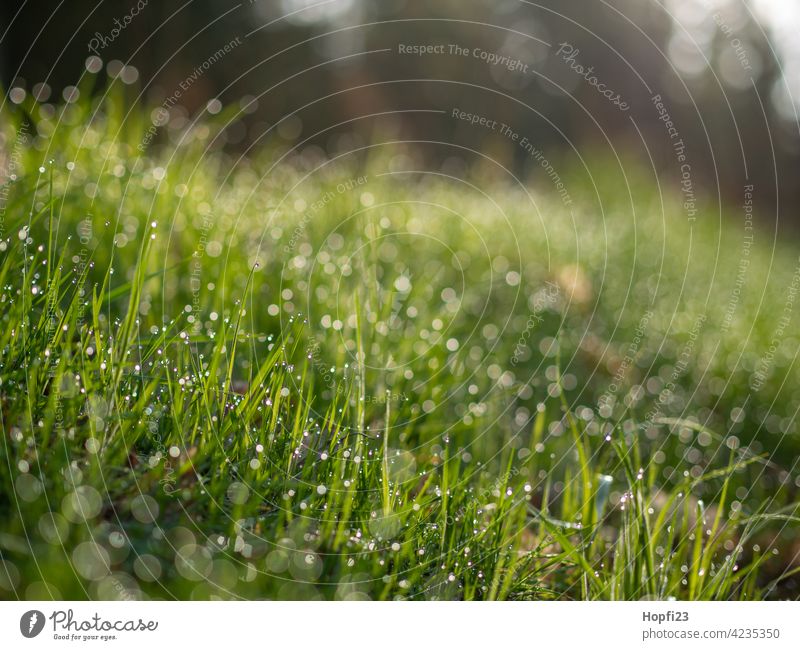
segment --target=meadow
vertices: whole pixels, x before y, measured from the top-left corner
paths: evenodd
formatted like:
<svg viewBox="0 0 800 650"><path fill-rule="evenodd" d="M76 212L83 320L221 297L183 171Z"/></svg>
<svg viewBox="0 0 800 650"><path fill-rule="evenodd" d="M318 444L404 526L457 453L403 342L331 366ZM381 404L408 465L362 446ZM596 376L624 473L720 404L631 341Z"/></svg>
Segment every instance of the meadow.
<svg viewBox="0 0 800 650"><path fill-rule="evenodd" d="M545 172L519 179L485 155L440 168L425 167L414 148L378 135L373 143L348 141L332 152L270 132L241 158L223 147L227 127L244 108L173 118L153 141L149 111L134 107L129 88L60 105L40 105L28 96L2 108L3 150L13 175L4 186L0 240L0 485L0 596L9 599L640 599L796 599L800 567L798 436L797 242L779 237L744 206L698 205L697 217L687 221L677 182L661 182L645 166L621 167L601 157L559 171L570 202Z"/></svg>

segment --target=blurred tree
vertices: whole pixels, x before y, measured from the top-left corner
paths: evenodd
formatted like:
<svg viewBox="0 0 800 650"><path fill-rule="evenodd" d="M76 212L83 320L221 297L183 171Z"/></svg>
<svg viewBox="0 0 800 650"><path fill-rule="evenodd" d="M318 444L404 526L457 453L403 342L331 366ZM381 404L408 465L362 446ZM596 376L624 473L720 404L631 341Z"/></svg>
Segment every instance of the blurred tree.
<svg viewBox="0 0 800 650"><path fill-rule="evenodd" d="M644 3L639 0L495 0L419 2L415 1L312 0L165 0L3 2L0 61L4 86L37 87L43 101L56 101L62 88L74 84L92 50L108 63L116 59L137 69L147 102L157 105L192 78L179 103L192 114L218 95L224 104L245 96L258 97L258 109L228 131L228 146L245 147L283 118L283 138L308 139L332 152L386 133L415 140L454 142L481 151L521 170L531 157L507 138L442 115L403 111L462 108L506 123L532 140L553 159L576 164L576 151L618 152L655 160L664 178L680 174L672 144L651 98L660 94L690 158L694 184L703 194L739 203L744 182L754 183L764 215L779 205L784 219L800 204L800 186L793 182L800 163L800 139L784 98L780 105L781 67L764 27L739 0L708 2L689 0ZM417 145L418 155L455 164L470 162L462 149ZM399 45L442 45L443 53L418 56L399 52ZM614 90L631 108L623 112L598 91L597 83ZM237 37L242 44L209 65L216 52Z"/></svg>

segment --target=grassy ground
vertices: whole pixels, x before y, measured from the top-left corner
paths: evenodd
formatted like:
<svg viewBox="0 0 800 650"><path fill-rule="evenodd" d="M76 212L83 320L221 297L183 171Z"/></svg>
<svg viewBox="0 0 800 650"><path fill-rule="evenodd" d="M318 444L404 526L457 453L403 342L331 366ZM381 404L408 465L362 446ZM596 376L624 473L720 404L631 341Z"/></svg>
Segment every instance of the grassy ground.
<svg viewBox="0 0 800 650"><path fill-rule="evenodd" d="M126 98L115 96L98 105L83 101L49 110L27 102L3 109L5 155L17 178L5 186L0 259L1 494L0 595L7 598L576 599L753 599L797 596L799 486L797 429L796 244L778 244L766 229L750 231L745 216L704 208L691 228L669 185L615 174L603 160L586 173L565 174L571 206L544 179L518 185L487 161L463 177L417 173L412 152L379 144L339 158L270 138L245 160L221 154L218 135L230 112L197 124L173 123L168 146L149 142L144 112L125 115Z"/></svg>

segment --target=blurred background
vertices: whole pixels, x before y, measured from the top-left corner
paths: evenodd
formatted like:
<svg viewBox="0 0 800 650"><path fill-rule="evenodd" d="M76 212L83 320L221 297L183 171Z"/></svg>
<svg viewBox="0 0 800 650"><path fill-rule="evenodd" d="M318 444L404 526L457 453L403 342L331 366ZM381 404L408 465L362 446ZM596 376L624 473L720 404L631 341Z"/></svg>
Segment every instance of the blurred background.
<svg viewBox="0 0 800 650"><path fill-rule="evenodd" d="M364 1L360 0L51 0L37 1L4 0L0 9L0 75L16 104L33 95L46 113L48 104L70 99L87 67L96 74L95 93L117 78L130 88L131 102L168 109L167 127L153 136L157 143L182 129L195 113L237 104L245 107L228 126L219 145L243 151L269 137L318 146L330 155L385 137L416 141L446 141L472 147L522 173L535 167L527 153L507 137L427 110L449 111L455 107L508 123L561 165L578 164L589 151L606 160L610 154L654 164L661 179L682 175L652 98L659 94L688 152L695 193L711 201L739 205L744 184L755 185L760 220L792 227L798 224L800 145L794 96L800 88L800 4L795 0L547 0L540 2L509 0ZM407 144L413 153L454 169L466 163L458 149L426 146ZM625 100L630 109L622 111L578 73L592 67L591 74ZM444 52L419 55L400 52L402 45L444 45Z"/></svg>

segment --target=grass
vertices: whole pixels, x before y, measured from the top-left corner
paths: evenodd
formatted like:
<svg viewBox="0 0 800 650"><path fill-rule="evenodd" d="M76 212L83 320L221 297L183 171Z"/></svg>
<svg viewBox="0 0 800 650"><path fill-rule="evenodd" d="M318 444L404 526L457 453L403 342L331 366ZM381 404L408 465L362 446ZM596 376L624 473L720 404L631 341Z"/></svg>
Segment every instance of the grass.
<svg viewBox="0 0 800 650"><path fill-rule="evenodd" d="M4 105L5 145L17 178L7 186L0 257L0 425L3 439L0 468L0 595L7 598L562 599L749 599L797 597L798 557L797 341L775 316L787 308L793 324L797 252L757 228L753 245L736 209L722 217L706 205L691 228L670 188L641 172L625 177L602 158L563 174L574 203L567 207L545 179L517 185L486 162L461 177L416 172L412 150L381 143L338 158L270 136L245 158L231 158L220 144L237 108L171 124L165 144L145 147L148 115L114 86L105 98L60 106Z"/></svg>

